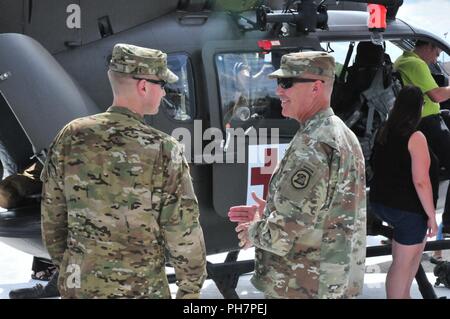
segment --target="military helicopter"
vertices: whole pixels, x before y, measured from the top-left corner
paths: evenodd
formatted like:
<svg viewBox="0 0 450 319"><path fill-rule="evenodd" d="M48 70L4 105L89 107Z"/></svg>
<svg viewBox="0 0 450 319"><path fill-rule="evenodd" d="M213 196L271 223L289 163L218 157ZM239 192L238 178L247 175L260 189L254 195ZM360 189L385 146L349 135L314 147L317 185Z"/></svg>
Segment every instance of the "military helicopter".
<svg viewBox="0 0 450 319"><path fill-rule="evenodd" d="M14 174L34 161L44 161L47 148L58 131L72 119L104 111L113 99L106 74L112 47L119 42L160 49L168 53L169 66L181 79L166 89L167 94L158 114L147 118L148 124L178 138L186 147L195 189L198 199L208 255L228 252L226 260L220 264L208 263L208 273L226 298L238 297L235 290L239 275L253 271L253 261L238 261L239 247L234 228L227 216L229 207L251 201L251 190L264 197L271 171L298 127L295 121L281 117L280 103L275 94L276 82L267 80L266 75L278 66L282 54L293 51L322 50L333 52L338 66L338 77L345 83L345 73L354 55L353 48L360 42L383 44L383 52L393 60L405 50L412 49L415 39L427 40L440 47L446 55L450 55L450 45L435 35L395 18L403 0L337 1L269 1L173 0L157 1L135 0L131 1L83 0L4 0L0 4L0 154L4 177ZM39 199L36 193L34 204L0 212L0 241L35 256L49 257L41 241ZM351 127L367 114L358 110L340 110L337 105L332 105ZM245 155L242 159L233 146L239 145L238 137L231 130L242 132ZM368 256L390 254L389 247L368 247ZM422 273L423 297L435 298L434 293ZM366 12L368 3L381 6L370 15ZM385 106L395 98L395 91L390 90L386 96ZM428 249L450 248L436 241ZM387 21L377 13L387 7ZM383 233L384 229L379 225L371 234ZM448 74L439 75L448 81Z"/></svg>

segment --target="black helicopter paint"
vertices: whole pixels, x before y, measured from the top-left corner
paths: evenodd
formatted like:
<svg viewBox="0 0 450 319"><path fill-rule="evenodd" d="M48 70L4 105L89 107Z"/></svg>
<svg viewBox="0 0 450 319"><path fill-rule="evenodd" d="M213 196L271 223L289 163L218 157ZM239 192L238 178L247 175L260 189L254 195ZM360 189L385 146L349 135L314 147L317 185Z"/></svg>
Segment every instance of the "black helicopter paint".
<svg viewBox="0 0 450 319"><path fill-rule="evenodd" d="M296 123L271 112L257 111L267 105L271 110L279 108L279 102L274 93L275 87L273 83L258 75L276 67L281 55L289 51L334 49L337 62L339 44L372 40L374 33L367 28L366 1L341 2L336 8L335 1L326 1L327 8L305 0L301 6L294 5L288 14L280 10L271 11L266 8L241 12L226 12L219 10L219 1L190 1L176 0L156 1L136 0L128 2L101 0L93 1L5 0L0 3L0 156L5 177L30 165L34 158L43 160L46 149L58 130L71 119L103 111L110 104L112 97L106 74L111 48L120 42L161 49L169 54L169 66L180 76L180 81L167 89L166 101L162 104L159 114L146 119L150 125L170 134L176 129L184 128L191 133L191 144L209 128L214 127L223 133L225 140L230 139L225 133L226 124L244 128L279 128L281 144L288 143L296 131ZM210 163L202 157L202 150L210 141L204 141L200 148L189 154L194 185L200 205L201 218L208 254L228 252L226 260L220 264L208 264L208 272L225 298L237 298L235 289L240 275L253 271L253 261L237 261L239 248L234 229L235 225L227 220L227 211L230 206L245 203L251 186L263 189L264 180L251 175L258 170L249 170L248 157L244 163ZM34 205L0 212L0 241L36 256L48 257L41 240L38 195ZM414 39L423 39L433 42L450 55L449 45L429 32L415 28L394 17L402 1L374 0L370 3L385 4L388 8L387 29L382 33L383 39L391 45L404 50L410 49ZM251 86L245 87L252 96L254 106L248 116L227 120L226 112L235 98L236 84L236 70L244 61L254 76ZM436 297L421 267L417 277L422 294L426 299ZM390 254L390 246L368 247L368 257ZM389 236L388 230L379 226L369 230L369 234L382 234ZM450 248L437 240L428 244L426 249ZM217 149L223 150L227 141L222 141ZM233 150L227 150L227 154L234 158ZM281 1L268 1L275 5ZM252 185L252 176L257 184Z"/></svg>

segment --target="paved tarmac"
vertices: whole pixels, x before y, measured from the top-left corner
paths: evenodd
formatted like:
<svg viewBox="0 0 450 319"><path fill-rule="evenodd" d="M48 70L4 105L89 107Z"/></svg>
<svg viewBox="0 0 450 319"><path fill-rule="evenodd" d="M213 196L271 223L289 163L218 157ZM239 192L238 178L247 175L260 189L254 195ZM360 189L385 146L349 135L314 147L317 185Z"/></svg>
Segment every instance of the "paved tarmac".
<svg viewBox="0 0 450 319"><path fill-rule="evenodd" d="M10 290L27 287L31 287L38 283L45 284L47 283L42 281L32 280L30 276L31 272L32 256L0 243L0 299L7 299ZM361 299L385 299L384 282L385 284L386 271L391 260L390 256L382 256L380 257L368 258L366 262L366 271L364 289ZM237 292L242 299L259 299L264 298L263 294L255 289L250 282L251 274L241 276L237 288ZM221 299L222 297L215 284L212 280L207 280L204 285L201 292L201 298L206 299ZM423 263L430 283L434 284L436 278L431 271L427 271L427 269L432 269L425 255ZM434 289L438 296L445 296L450 299L450 289L442 287ZM252 258L254 254L254 250L250 249L240 253L239 260L244 260ZM212 262L222 262L225 258L227 254L219 254L217 255L208 256L208 260ZM422 298L415 281L412 290L412 298ZM374 245L378 245L382 237L368 237L369 244ZM171 284L170 286L173 297L175 297L176 291L176 284ZM445 251L445 257L450 260L449 251Z"/></svg>

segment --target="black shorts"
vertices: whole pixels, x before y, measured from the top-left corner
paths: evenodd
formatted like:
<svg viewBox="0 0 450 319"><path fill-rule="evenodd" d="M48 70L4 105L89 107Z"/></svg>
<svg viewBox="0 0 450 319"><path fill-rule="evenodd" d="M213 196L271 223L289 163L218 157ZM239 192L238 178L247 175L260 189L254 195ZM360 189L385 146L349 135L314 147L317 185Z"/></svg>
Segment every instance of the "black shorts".
<svg viewBox="0 0 450 319"><path fill-rule="evenodd" d="M428 219L421 214L397 209L374 203L370 203L372 212L380 219L386 222L394 228L393 233L393 237L395 241L403 245L413 245L422 243L424 241L428 227L427 224Z"/></svg>

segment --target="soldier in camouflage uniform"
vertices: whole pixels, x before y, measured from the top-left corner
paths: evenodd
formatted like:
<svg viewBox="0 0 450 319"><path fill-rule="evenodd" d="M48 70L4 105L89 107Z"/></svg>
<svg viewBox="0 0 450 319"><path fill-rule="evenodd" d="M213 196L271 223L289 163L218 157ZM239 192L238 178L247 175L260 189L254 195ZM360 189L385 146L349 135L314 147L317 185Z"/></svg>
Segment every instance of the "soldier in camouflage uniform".
<svg viewBox="0 0 450 319"><path fill-rule="evenodd" d="M61 130L50 147L47 160L41 177L43 182L42 205L42 232L44 241L53 261L59 269L58 287L63 298L171 298L165 270L165 250L176 273L178 289L177 298L197 298L206 276L206 260L203 234L199 222L199 210L187 163L179 143L173 138L147 125L143 115L157 113L161 98L165 95L164 84L177 81L178 77L167 68L166 54L160 51L118 43L114 48L108 74L114 94L113 105L104 113L74 120Z"/></svg>
<svg viewBox="0 0 450 319"><path fill-rule="evenodd" d="M231 207L229 214L230 219L240 223L236 229L243 248L255 245L256 263L252 283L269 298L350 298L362 293L366 245L366 211L364 158L357 138L333 112L329 105L334 80L335 66L334 58L325 52L302 52L284 55L281 60L281 68L268 76L278 80L277 94L281 99L284 116L299 120L300 127L270 180L267 203L252 193L257 205Z"/></svg>

